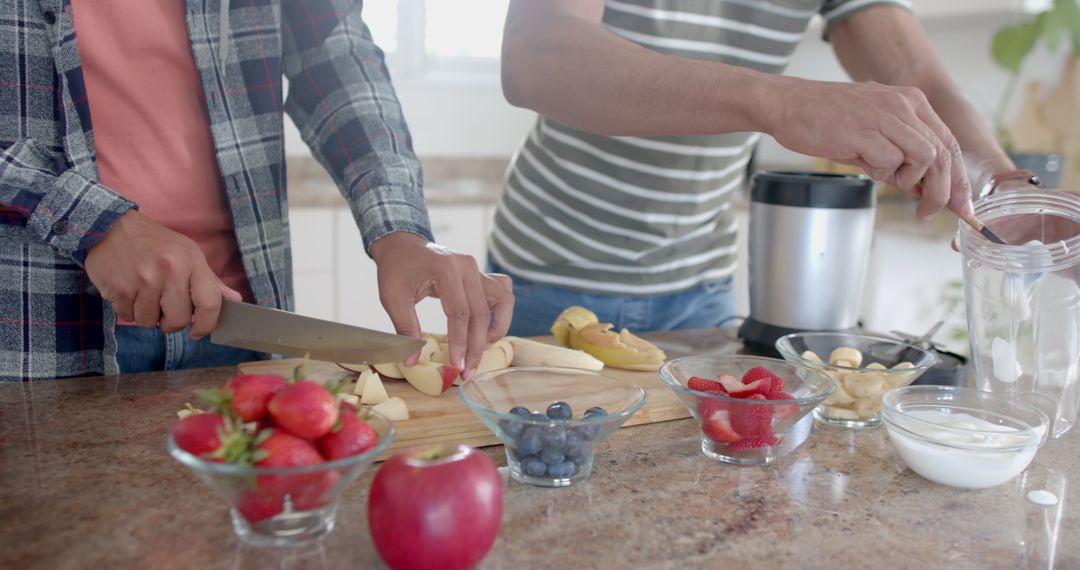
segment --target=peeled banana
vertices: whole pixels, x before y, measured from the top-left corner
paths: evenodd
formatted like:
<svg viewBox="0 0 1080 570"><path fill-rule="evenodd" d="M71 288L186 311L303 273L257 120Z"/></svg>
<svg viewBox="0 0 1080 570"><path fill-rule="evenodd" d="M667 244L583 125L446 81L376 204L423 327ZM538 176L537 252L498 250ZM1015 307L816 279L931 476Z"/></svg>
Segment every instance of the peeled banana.
<svg viewBox="0 0 1080 570"><path fill-rule="evenodd" d="M516 367L539 366L550 366L582 369L595 371L600 370L604 367L604 362L580 350L571 349L518 337L509 336L504 339L512 345L512 365Z"/></svg>

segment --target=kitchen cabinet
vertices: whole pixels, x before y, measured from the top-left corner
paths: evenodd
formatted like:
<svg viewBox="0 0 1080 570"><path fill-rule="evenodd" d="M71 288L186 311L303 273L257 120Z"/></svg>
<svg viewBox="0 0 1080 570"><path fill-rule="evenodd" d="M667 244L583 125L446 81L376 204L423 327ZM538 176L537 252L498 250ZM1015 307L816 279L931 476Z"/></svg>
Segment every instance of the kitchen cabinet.
<svg viewBox="0 0 1080 570"><path fill-rule="evenodd" d="M293 208L290 213L293 255L296 311L301 314L340 321L378 330L393 331L393 327L379 300L376 266L364 251L362 240L350 211L343 206L322 208ZM466 205L429 205L433 231L440 244L473 256L482 268L486 263L486 240L494 213L494 204L470 204ZM417 311L422 329L437 332L445 332L445 320L439 300L427 299L418 304Z"/></svg>

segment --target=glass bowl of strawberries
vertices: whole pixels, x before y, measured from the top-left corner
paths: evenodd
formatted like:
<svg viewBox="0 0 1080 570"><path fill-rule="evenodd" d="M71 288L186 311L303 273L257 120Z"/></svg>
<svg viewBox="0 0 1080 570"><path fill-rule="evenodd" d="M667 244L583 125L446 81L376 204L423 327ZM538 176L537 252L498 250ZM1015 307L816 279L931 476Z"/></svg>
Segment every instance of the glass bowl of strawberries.
<svg viewBox="0 0 1080 570"><path fill-rule="evenodd" d="M221 390L201 391L202 409L190 408L179 413L181 417L171 428L165 444L170 455L191 470L227 502L236 535L246 543L258 546L289 547L320 539L333 531L340 497L346 488L386 449L396 434L391 420L376 412L359 410L349 402L339 402L333 390L311 380L287 380L281 376L265 374L242 374L231 379Z"/></svg>
<svg viewBox="0 0 1080 570"><path fill-rule="evenodd" d="M742 465L756 465L769 463L778 457L781 442L792 426L828 397L835 388L830 378L821 372L795 366L778 359L735 355L698 355L670 360L660 367L659 373L662 380L675 392L699 425L702 453L711 459Z"/></svg>

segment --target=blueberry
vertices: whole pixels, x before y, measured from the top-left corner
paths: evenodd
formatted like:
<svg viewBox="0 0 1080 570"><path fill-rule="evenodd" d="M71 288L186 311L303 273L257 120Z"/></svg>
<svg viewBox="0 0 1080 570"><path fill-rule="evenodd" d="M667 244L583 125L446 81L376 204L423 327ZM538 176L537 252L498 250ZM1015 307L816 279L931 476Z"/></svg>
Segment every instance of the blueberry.
<svg viewBox="0 0 1080 570"><path fill-rule="evenodd" d="M552 465L547 465L547 474L553 477L560 478L567 478L573 475L576 470L576 466L573 462L565 461L560 463Z"/></svg>
<svg viewBox="0 0 1080 570"><path fill-rule="evenodd" d="M563 449L566 456L571 459L580 458L587 456L589 449L587 444L580 434L575 431L571 431L567 435L565 444Z"/></svg>
<svg viewBox="0 0 1080 570"><path fill-rule="evenodd" d="M547 417L556 420L570 420L573 416L572 409L568 403L561 401L557 401L549 406L547 409Z"/></svg>
<svg viewBox="0 0 1080 570"><path fill-rule="evenodd" d="M602 416L607 416L608 412L601 407L592 407L587 409L583 417Z"/></svg>
<svg viewBox="0 0 1080 570"><path fill-rule="evenodd" d="M561 449L566 442L567 430L565 426L561 425L551 425L542 427L542 442L543 446L552 448Z"/></svg>
<svg viewBox="0 0 1080 570"><path fill-rule="evenodd" d="M568 457L574 464L579 466L585 464L589 458L587 452L585 455L579 456Z"/></svg>
<svg viewBox="0 0 1080 570"><path fill-rule="evenodd" d="M526 475L535 477L539 477L544 475L549 466L537 457L531 456L523 459L521 463L522 472Z"/></svg>
<svg viewBox="0 0 1080 570"><path fill-rule="evenodd" d="M520 435L524 430L525 424L516 420L504 420L499 421L500 426L505 433L512 438L515 438Z"/></svg>
<svg viewBox="0 0 1080 570"><path fill-rule="evenodd" d="M555 448L546 448L541 451L539 457L543 462L549 465L553 465L561 463L566 459L564 452Z"/></svg>
<svg viewBox="0 0 1080 570"><path fill-rule="evenodd" d="M522 406L516 406L509 411L510 414L519 416L524 417L529 417L532 413L529 409Z"/></svg>
<svg viewBox="0 0 1080 570"><path fill-rule="evenodd" d="M543 446L543 428L536 426L532 426L524 430L518 442L518 451L523 455L534 455L540 452Z"/></svg>
<svg viewBox="0 0 1080 570"><path fill-rule="evenodd" d="M550 420L546 414L538 412L533 412L529 417L534 420L538 421L547 422Z"/></svg>
<svg viewBox="0 0 1080 570"><path fill-rule="evenodd" d="M575 427L574 430L584 441L591 441L597 437L601 429L601 425L597 424L588 424Z"/></svg>

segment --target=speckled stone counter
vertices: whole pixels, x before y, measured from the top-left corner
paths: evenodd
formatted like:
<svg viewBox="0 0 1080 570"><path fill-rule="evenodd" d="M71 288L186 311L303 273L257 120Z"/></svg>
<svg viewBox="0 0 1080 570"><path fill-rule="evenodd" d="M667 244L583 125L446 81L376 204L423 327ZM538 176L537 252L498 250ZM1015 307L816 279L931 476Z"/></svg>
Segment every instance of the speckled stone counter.
<svg viewBox="0 0 1080 570"><path fill-rule="evenodd" d="M502 533L481 568L920 568L1080 568L1080 511L1076 506L1080 468L1080 434L1072 433L1045 446L1027 472L1003 487L982 491L961 491L935 485L904 469L882 430L852 431L815 425L805 443L770 466L741 468L709 461L700 454L695 426L686 420L621 429L598 453L596 467L588 483L569 489L545 489L507 483ZM223 504L206 486L165 454L164 433L194 389L222 384L232 369L196 371L0 385L0 568L381 568L367 532L365 501L373 470L369 471L345 493L336 530L320 546L301 550L260 551L237 543ZM674 354L736 347L715 331L693 331L655 336ZM1056 507L1038 507L1024 500L1028 490L1047 489L1061 499ZM501 447L486 448L504 466Z"/></svg>

